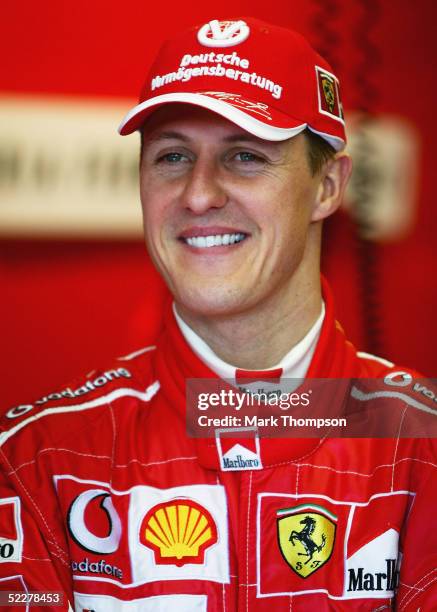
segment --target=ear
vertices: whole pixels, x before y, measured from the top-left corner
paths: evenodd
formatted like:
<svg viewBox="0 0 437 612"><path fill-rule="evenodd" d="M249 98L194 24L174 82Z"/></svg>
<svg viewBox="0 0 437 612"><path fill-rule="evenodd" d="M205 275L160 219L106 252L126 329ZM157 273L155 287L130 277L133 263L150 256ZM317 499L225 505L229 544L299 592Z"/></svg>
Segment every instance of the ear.
<svg viewBox="0 0 437 612"><path fill-rule="evenodd" d="M320 181L313 211L311 221L319 221L328 217L336 211L341 204L346 186L350 177L352 169L352 161L349 155L342 153L338 153L335 157L329 160L324 166L320 173Z"/></svg>

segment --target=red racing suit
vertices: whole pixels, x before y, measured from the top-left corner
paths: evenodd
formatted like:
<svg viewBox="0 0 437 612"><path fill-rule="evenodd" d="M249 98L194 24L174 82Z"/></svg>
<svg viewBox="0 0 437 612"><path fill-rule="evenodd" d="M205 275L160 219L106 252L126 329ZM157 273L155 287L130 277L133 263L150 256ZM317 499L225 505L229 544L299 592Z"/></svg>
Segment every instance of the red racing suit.
<svg viewBox="0 0 437 612"><path fill-rule="evenodd" d="M2 591L62 591L63 605L52 610L102 611L125 610L196 612L238 611L419 610L437 610L437 542L434 516L437 486L437 464L433 442L423 438L362 439L334 438L281 439L255 438L233 440L188 437L185 426L185 381L189 378L211 378L215 376L187 345L169 309L163 331L156 344L122 359L57 393L8 411L1 419L0 454L2 469L0 485L0 586ZM410 377L378 359L356 352L335 320L329 291L325 296L326 316L307 378L379 378L388 381L376 400L407 408L432 404L431 392L423 394L410 383Z"/></svg>

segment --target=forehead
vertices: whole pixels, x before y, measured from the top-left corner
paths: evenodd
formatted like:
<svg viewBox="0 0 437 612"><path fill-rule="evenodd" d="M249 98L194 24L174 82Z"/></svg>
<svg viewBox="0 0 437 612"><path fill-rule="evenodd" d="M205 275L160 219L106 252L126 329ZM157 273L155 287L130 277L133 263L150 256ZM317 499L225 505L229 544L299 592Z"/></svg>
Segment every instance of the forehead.
<svg viewBox="0 0 437 612"><path fill-rule="evenodd" d="M174 103L161 106L150 115L146 120L142 129L143 135L147 138L156 132L161 130L176 127L184 128L197 127L206 127L218 129L222 131L235 131L235 133L248 134L247 132L223 117L207 109L190 104L178 103Z"/></svg>
<svg viewBox="0 0 437 612"><path fill-rule="evenodd" d="M255 136L227 119L212 111L193 105L181 103L165 104L153 112L146 120L142 129L142 135L145 142L172 138L184 140L194 140L199 138L203 141L216 142L250 141L269 148L282 149L287 141L277 143L265 140Z"/></svg>

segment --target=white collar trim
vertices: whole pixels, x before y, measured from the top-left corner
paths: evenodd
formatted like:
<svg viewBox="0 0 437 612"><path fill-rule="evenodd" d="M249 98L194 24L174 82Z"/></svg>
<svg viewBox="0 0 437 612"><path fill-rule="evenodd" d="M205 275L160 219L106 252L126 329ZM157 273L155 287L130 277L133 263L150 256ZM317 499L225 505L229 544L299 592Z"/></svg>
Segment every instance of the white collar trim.
<svg viewBox="0 0 437 612"><path fill-rule="evenodd" d="M267 371L274 369L282 368L282 378L303 379L306 375L309 367L319 339L325 315L325 303L322 301L321 313L314 324L302 340L295 345L282 359L280 362L271 368L264 369ZM173 311L178 325L183 336L194 352L219 378L231 380L235 380L236 367L225 362L216 355L203 339L199 336L185 323L177 312L174 302L173 304Z"/></svg>

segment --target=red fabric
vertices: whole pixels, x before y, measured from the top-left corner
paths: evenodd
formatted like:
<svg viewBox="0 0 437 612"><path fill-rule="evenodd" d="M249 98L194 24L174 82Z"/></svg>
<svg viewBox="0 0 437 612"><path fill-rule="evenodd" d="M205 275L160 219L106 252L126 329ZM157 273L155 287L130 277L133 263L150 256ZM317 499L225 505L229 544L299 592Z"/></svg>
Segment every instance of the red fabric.
<svg viewBox="0 0 437 612"><path fill-rule="evenodd" d="M261 371L237 369L237 368L235 372L235 377L238 384L241 380L243 383L245 379L252 381L256 381L279 382L283 371L282 368L280 368L269 370L259 370Z"/></svg>
<svg viewBox="0 0 437 612"><path fill-rule="evenodd" d="M426 440L396 439L323 439L261 440L260 455L264 468L231 472L221 470L217 444L212 440L187 438L184 428L185 378L213 376L187 346L169 308L165 328L155 348L127 360L117 360L107 368L69 386L66 392L20 407L2 418L1 455L3 466L1 496L22 499L21 520L24 534L22 563L0 562L1 576L22 574L28 590L62 590L72 599L72 590L79 592L76 609L92 608L87 593L102 596L93 603L107 610L108 597L152 603L147 598L173 594L206 596L207 612L242 610L289 610L292 601L294 610L372 610L389 601L382 591L396 579L397 538L403 555L397 610L432 609L437 605L435 535L429 527L429 509L435 503L436 469L435 449ZM181 525L171 501L183 499L190 508L205 507L206 527L213 520L218 536L214 545L214 529L205 532L205 550L190 563L185 551L162 564L147 540L147 532L139 531L146 515L174 526ZM382 377L392 370L371 358L360 358L335 321L331 299L325 292L326 318L309 374L320 377ZM297 519L297 532L313 506L313 516L321 520L331 556L305 579L291 568L278 541L283 510ZM394 409L418 397L412 389L403 387L391 401ZM323 550L323 537L317 530L312 541ZM288 553L300 544L287 539Z"/></svg>

